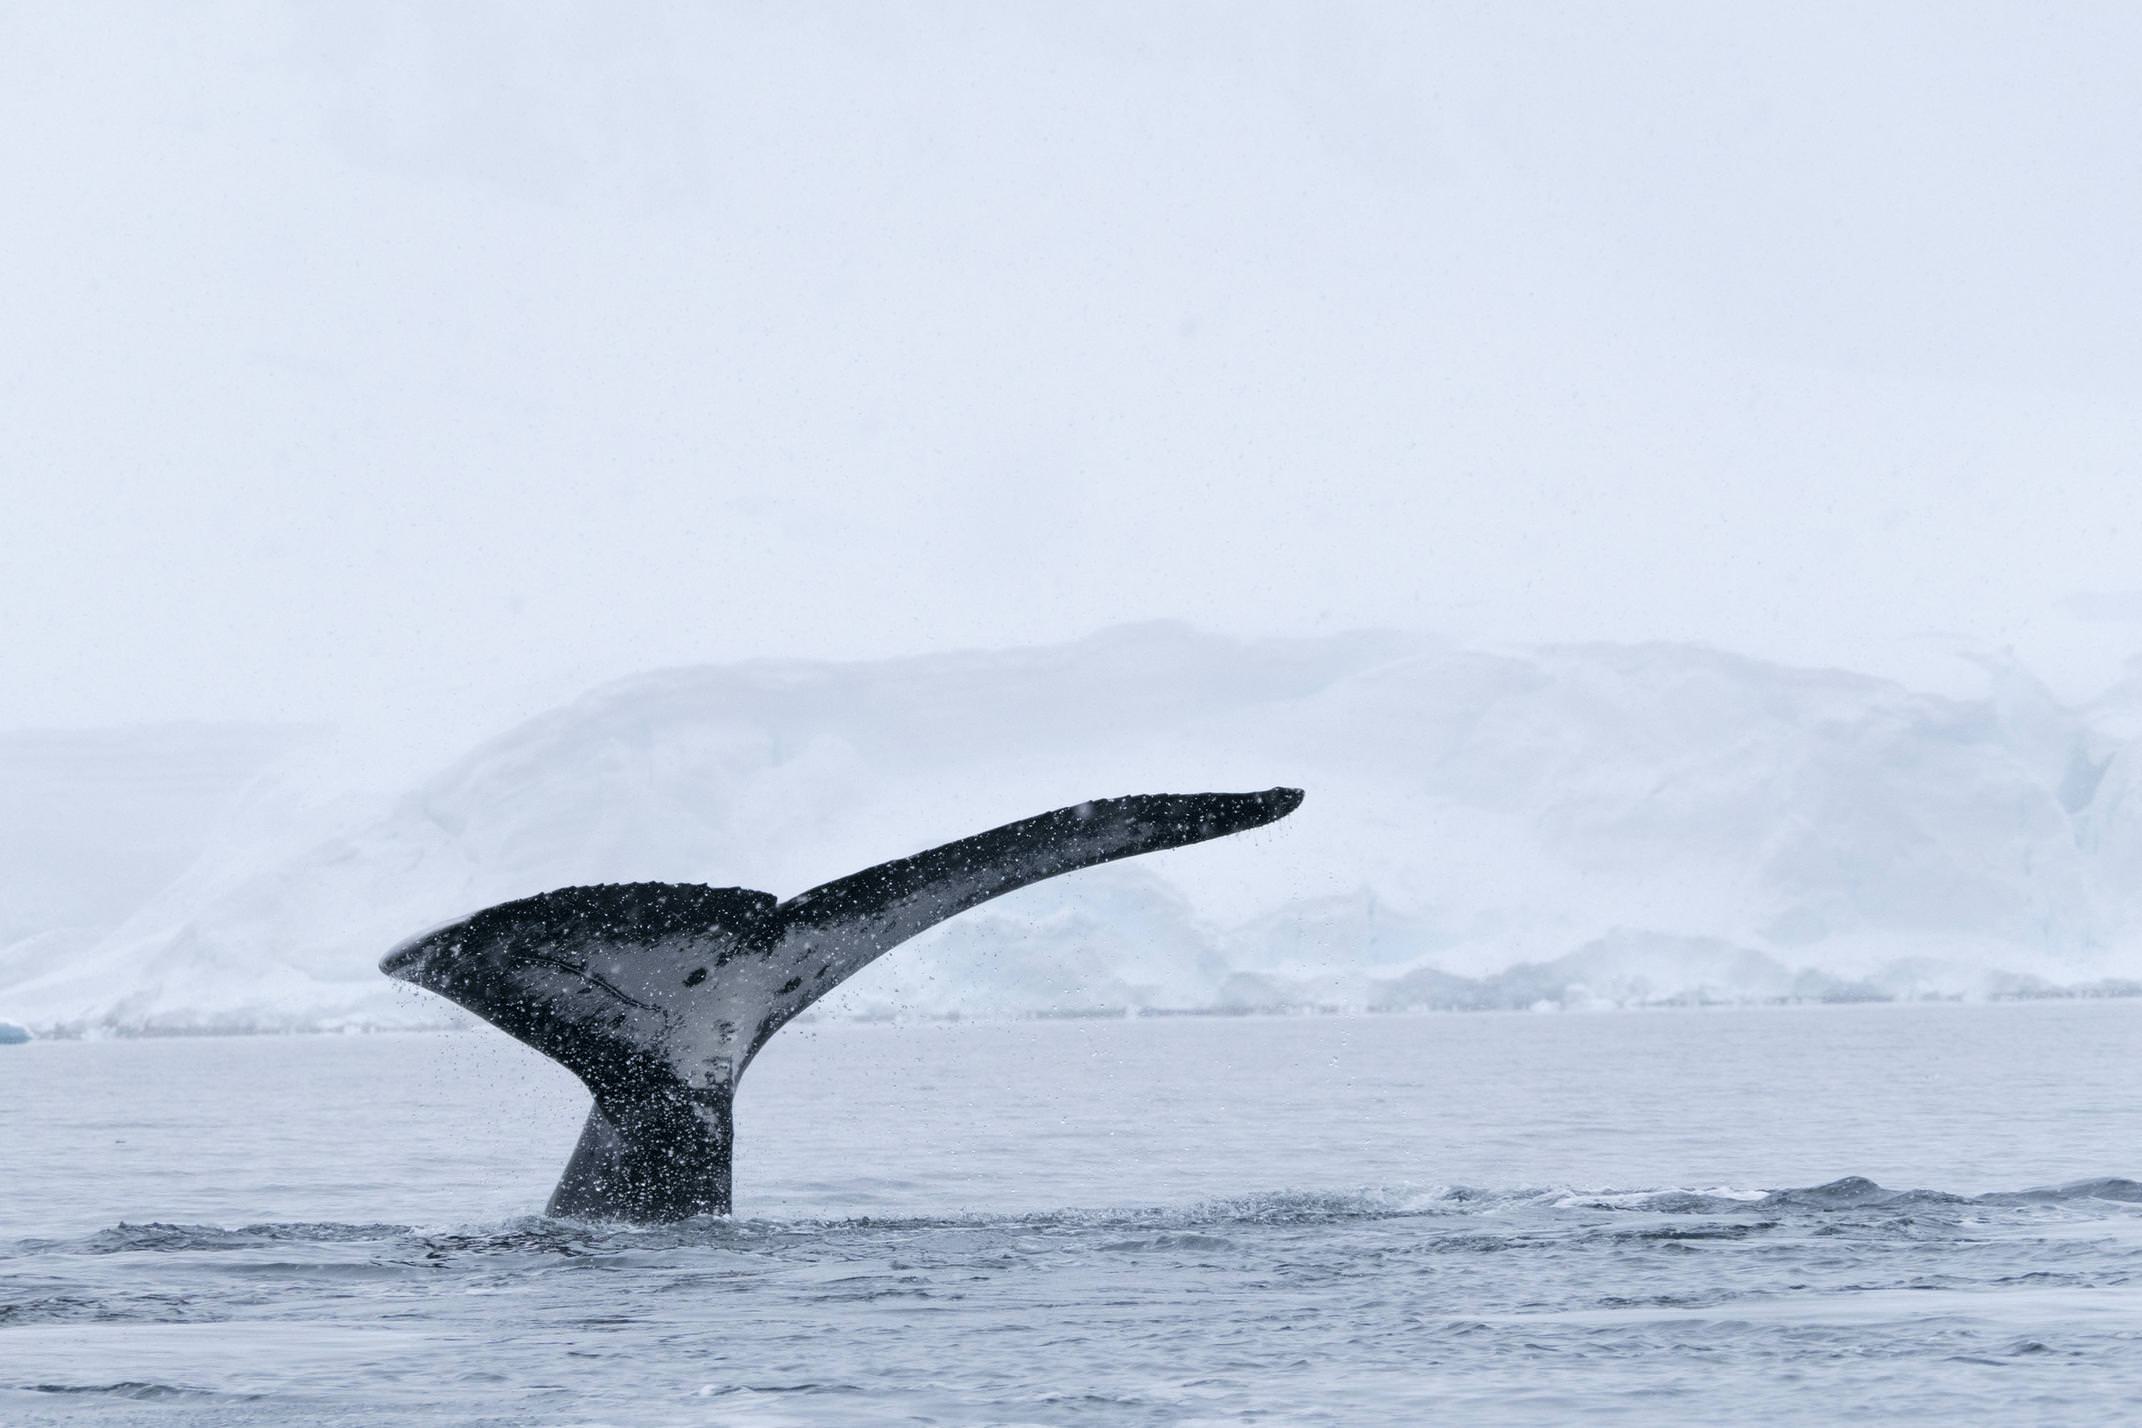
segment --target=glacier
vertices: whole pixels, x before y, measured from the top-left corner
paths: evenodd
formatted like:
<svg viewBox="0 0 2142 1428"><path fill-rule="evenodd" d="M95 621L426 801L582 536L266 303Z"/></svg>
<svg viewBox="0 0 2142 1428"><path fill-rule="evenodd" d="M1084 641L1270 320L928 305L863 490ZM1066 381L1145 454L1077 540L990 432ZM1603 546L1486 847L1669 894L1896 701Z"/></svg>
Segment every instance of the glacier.
<svg viewBox="0 0 2142 1428"><path fill-rule="evenodd" d="M2085 704L2064 704L2010 660L1984 659L1976 693L1931 693L1865 674L1785 666L1704 647L1669 643L1480 649L1394 631L1248 640L1152 623L1060 645L858 662L759 661L654 672L605 686L484 741L412 786L381 795L334 785L335 745L293 730L198 730L0 738L2 799L0 843L22 854L0 910L0 1018L43 1034L351 1029L453 1025L457 1012L378 976L376 958L401 938L488 904L573 883L654 879L744 885L785 895L866 865L1090 796L1301 785L1310 799L1289 821L1241 838L1040 884L953 920L855 978L818 1015L864 1017L1595 1006L2105 993L2142 991L2142 672Z"/></svg>

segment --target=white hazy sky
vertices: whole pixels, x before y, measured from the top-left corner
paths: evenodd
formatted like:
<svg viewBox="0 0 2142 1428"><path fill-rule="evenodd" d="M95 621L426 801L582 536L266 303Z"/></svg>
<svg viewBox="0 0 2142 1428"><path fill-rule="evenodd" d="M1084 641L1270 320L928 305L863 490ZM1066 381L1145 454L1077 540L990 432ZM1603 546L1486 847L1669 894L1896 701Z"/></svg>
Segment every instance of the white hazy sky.
<svg viewBox="0 0 2142 1428"><path fill-rule="evenodd" d="M873 655L1073 637L1117 621L1173 616L1243 634L1396 624L1481 640L1690 638L1795 661L1881 667L1901 650L2008 646L2072 690L2109 680L2142 639L2142 8L2120 4L796 6L513 4L0 5L0 727L209 716L399 723L482 718L654 665L763 654Z"/></svg>

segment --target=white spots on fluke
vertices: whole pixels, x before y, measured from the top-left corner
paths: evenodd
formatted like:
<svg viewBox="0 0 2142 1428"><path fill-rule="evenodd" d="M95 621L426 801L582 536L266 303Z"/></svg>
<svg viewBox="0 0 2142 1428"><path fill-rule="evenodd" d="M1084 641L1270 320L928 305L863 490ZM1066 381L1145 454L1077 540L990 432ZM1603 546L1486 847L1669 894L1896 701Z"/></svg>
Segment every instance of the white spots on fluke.
<svg viewBox="0 0 2142 1428"><path fill-rule="evenodd" d="M450 953L390 953L382 969L442 993L574 1070L596 1096L587 1127L550 1206L554 1213L609 1213L635 1219L671 1219L729 1209L730 1095L750 1059L772 1034L825 992L907 938L982 902L1056 874L1263 823L1284 812L1254 795L1166 795L1095 801L1020 821L813 889L784 907L764 893L669 883L571 887L487 909L456 925ZM574 959L588 942L600 948L593 963ZM1211 818L1165 817L1203 807Z"/></svg>

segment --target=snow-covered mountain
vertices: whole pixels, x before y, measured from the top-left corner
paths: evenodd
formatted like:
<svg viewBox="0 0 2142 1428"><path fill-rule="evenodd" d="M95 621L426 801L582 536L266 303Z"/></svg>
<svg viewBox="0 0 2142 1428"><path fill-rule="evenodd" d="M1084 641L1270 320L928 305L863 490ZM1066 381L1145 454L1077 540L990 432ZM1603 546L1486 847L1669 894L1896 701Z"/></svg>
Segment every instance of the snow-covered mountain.
<svg viewBox="0 0 2142 1428"><path fill-rule="evenodd" d="M1345 1006L1478 1006L1978 994L2097 985L2142 974L2142 684L2085 709L2063 707L2017 668L1989 664L1983 696L1943 698L1856 674L1793 669L1686 645L1578 646L1487 653L1389 633L1243 643L1159 624L1119 629L1072 645L863 663L756 663L655 673L608 686L488 741L388 806L327 816L272 779L256 785L226 838L89 945L44 958L0 954L0 1014L39 1028L246 1028L418 1024L448 1020L448 1008L380 978L375 960L402 936L486 904L568 883L650 879L738 884L786 894L877 861L1093 795L1299 785L1310 791L1302 810L1269 830L1042 883L954 920L879 962L825 1005L832 1015Z"/></svg>
<svg viewBox="0 0 2142 1428"><path fill-rule="evenodd" d="M57 963L91 946L186 869L225 833L224 821L246 786L302 744L306 732L288 727L194 723L88 730L29 730L0 733L0 987L34 967Z"/></svg>

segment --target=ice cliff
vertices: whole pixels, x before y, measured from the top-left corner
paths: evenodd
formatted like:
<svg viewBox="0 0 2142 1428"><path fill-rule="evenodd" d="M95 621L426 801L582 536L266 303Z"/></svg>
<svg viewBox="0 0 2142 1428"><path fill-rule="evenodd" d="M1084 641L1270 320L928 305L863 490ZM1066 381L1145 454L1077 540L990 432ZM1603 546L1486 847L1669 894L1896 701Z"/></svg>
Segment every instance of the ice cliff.
<svg viewBox="0 0 2142 1428"><path fill-rule="evenodd" d="M2018 668L1991 661L1979 696L1937 696L1855 673L1795 669L1687 645L1575 646L1489 652L1385 633L1243 643L1165 625L1119 629L1072 645L861 663L754 663L658 672L605 687L485 742L404 795L372 805L317 796L317 777L258 772L275 741L235 735L229 758L202 757L184 796L157 801L153 760L119 748L66 761L0 753L0 776L42 779L40 799L0 813L0 839L31 854L1 906L0 1015L39 1030L263 1029L442 1023L450 1009L378 976L376 958L402 936L493 902L570 883L652 879L750 885L783 895L889 857L1093 795L1300 785L1304 809L1270 830L1042 883L957 919L887 957L824 1005L828 1015L1345 1007L1469 1007L1977 995L2122 988L2142 970L2142 681L2080 708L2062 706ZM134 855L147 806L164 808L153 854ZM68 780L99 784L101 801L70 798Z"/></svg>

